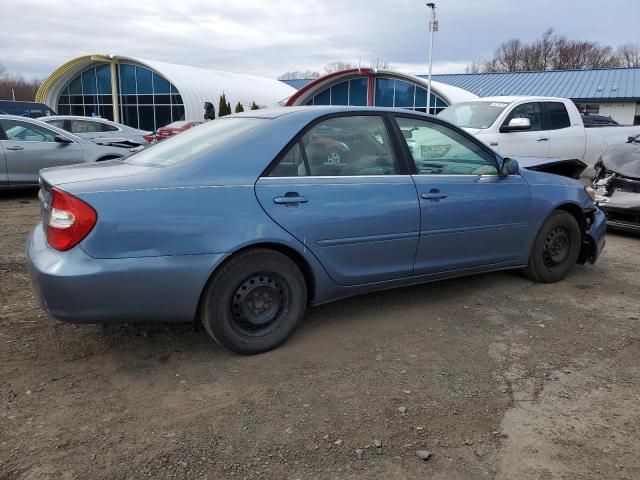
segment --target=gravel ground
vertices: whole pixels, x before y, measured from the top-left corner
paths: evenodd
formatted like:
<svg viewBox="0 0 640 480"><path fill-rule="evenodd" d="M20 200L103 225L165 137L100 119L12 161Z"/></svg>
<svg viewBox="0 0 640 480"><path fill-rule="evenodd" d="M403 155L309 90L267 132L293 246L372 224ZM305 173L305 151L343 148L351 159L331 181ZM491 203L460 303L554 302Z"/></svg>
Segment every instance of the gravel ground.
<svg viewBox="0 0 640 480"><path fill-rule="evenodd" d="M0 193L0 479L133 479L146 478L231 479L639 479L640 470L640 238L610 233L604 255L596 266L577 267L566 281L553 285L538 285L515 273L498 273L430 284L359 297L312 309L296 335L279 350L254 357L235 356L217 347L198 325L74 326L57 322L39 310L30 289L24 256L25 238L39 217L36 193L30 191Z"/></svg>

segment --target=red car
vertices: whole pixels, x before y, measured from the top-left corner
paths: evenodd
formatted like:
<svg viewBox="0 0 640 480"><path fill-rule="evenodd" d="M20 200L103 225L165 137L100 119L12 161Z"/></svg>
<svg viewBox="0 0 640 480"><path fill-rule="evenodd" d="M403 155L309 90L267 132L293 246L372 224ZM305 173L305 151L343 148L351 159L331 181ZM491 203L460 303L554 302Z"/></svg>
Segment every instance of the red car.
<svg viewBox="0 0 640 480"><path fill-rule="evenodd" d="M166 126L159 128L155 134L145 136L145 139L150 142L155 141L159 141L173 136L200 124L204 122L194 121L176 121Z"/></svg>

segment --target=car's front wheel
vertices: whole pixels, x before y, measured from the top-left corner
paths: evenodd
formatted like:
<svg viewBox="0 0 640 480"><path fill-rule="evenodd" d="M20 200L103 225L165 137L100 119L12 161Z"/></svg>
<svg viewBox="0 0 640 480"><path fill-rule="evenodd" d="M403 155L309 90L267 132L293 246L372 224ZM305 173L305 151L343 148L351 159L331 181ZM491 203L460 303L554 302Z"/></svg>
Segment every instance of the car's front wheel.
<svg viewBox="0 0 640 480"><path fill-rule="evenodd" d="M565 278L576 263L580 252L581 240L581 232L577 221L569 212L559 210L554 212L549 216L540 229L533 244L525 274L533 280L544 283L556 282Z"/></svg>
<svg viewBox="0 0 640 480"><path fill-rule="evenodd" d="M284 254L269 249L256 249L241 253L224 264L211 280L206 290L201 310L201 318L207 332L222 346L234 352L242 354L255 354L272 350L284 342L293 332L303 317L307 301L307 290L304 276L296 264Z"/></svg>

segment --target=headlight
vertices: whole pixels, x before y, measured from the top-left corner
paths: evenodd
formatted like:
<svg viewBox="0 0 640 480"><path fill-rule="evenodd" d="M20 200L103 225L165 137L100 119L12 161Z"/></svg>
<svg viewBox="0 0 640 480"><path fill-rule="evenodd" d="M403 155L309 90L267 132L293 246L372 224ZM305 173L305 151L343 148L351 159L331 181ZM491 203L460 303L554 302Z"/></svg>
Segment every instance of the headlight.
<svg viewBox="0 0 640 480"><path fill-rule="evenodd" d="M596 190L590 186L585 186L585 191L594 202L596 201Z"/></svg>

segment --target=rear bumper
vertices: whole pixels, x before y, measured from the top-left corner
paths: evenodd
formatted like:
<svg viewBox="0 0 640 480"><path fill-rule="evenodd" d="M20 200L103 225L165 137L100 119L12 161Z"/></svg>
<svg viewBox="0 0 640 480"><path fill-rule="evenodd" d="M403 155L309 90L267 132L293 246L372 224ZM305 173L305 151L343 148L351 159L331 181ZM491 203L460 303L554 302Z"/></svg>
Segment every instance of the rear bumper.
<svg viewBox="0 0 640 480"><path fill-rule="evenodd" d="M27 260L33 287L43 309L56 318L73 323L141 322L152 321L192 321L195 317L200 296L212 271L224 258L224 254L167 256L118 259L96 259L89 256L81 248L76 247L66 252L58 252L47 245L42 227L38 226L30 235L27 244Z"/></svg>

